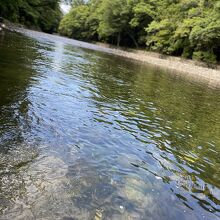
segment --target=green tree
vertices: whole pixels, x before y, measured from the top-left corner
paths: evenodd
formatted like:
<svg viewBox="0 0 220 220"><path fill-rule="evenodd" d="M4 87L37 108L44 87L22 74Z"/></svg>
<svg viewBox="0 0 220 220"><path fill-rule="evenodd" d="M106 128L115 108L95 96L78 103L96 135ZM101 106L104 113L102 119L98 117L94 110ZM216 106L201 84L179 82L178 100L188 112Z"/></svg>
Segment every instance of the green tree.
<svg viewBox="0 0 220 220"><path fill-rule="evenodd" d="M59 27L59 32L64 35L75 38L76 39L81 39L86 40L84 39L89 39L87 32L87 28L86 21L89 15L89 7L86 5L80 5L71 9L71 10L62 20Z"/></svg>
<svg viewBox="0 0 220 220"><path fill-rule="evenodd" d="M34 27L42 29L44 31L48 32L52 32L56 31L61 17L61 14L59 4L59 0L49 0L51 1L43 0L10 0L4 1L6 0L0 0L0 16L1 16L5 18L14 22L18 22L26 25L30 27Z"/></svg>
<svg viewBox="0 0 220 220"><path fill-rule="evenodd" d="M146 33L145 28L152 22L153 18L155 15L154 11L154 7L150 2L146 1L142 1L136 0L138 1L130 0L129 3L131 5L132 9L132 17L129 23L131 27L133 32L133 36L137 39L138 44L143 46L146 42Z"/></svg>
<svg viewBox="0 0 220 220"><path fill-rule="evenodd" d="M101 38L105 39L109 39L111 37L118 39L117 40L118 47L121 41L121 37L122 33L129 29L129 18L130 10L129 5L128 5L126 0L113 0L115 1L110 0L107 0L103 1L98 12L99 12L99 22L98 33L100 37Z"/></svg>
<svg viewBox="0 0 220 220"><path fill-rule="evenodd" d="M183 57L192 58L208 62L214 63L219 60L220 36L220 3L214 0L210 0L206 1L202 0L197 1L193 0L180 0L167 5L165 0L157 9L157 13L155 18L146 30L148 34L147 44L150 49L173 55L182 55Z"/></svg>

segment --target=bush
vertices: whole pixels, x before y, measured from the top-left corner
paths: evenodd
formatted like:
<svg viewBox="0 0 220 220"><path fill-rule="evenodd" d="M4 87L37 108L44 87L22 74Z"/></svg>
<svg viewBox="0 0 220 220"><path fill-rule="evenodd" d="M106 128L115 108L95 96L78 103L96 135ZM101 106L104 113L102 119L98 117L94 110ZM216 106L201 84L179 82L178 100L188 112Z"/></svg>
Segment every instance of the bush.
<svg viewBox="0 0 220 220"><path fill-rule="evenodd" d="M216 60L216 56L213 52L197 51L193 53L193 59L200 61L204 61L203 62L215 64L217 62Z"/></svg>

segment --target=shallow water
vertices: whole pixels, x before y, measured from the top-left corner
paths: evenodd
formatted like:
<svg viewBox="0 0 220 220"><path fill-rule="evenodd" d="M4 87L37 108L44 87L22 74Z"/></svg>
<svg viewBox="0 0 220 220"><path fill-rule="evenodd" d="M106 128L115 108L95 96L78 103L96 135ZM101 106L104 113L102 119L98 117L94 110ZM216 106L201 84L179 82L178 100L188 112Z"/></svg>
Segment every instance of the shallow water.
<svg viewBox="0 0 220 220"><path fill-rule="evenodd" d="M67 44L62 38L29 32L22 34L2 32L0 38L0 219L93 219L97 220L106 219L218 219L220 215L220 91L212 89L157 69L123 58L88 49L76 47L77 43Z"/></svg>

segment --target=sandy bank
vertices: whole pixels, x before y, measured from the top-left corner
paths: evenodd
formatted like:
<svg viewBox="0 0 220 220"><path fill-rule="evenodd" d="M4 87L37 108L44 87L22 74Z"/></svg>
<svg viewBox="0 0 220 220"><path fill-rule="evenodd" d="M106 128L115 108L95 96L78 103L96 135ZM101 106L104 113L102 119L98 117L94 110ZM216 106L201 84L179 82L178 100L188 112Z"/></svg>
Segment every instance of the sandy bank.
<svg viewBox="0 0 220 220"><path fill-rule="evenodd" d="M78 47L90 49L128 58L146 63L172 72L176 74L188 77L196 81L203 82L207 84L211 87L216 87L220 88L220 66L216 66L215 68L209 68L203 63L198 62L190 60L186 60L181 58L175 57L170 57L155 53L147 52L140 50L122 50L120 49L107 47L105 44L93 44L75 40L59 36L53 35L48 34L36 31L29 30L12 25L9 25L9 29L26 35L27 36L39 39L42 39L50 41L61 41L64 43L72 45Z"/></svg>
<svg viewBox="0 0 220 220"><path fill-rule="evenodd" d="M97 44L103 47L107 47L108 49L112 51L113 54L140 61L169 71L170 72L177 75L181 75L191 79L198 82L202 82L207 84L211 87L215 87L220 88L220 66L218 65L213 65L213 68L208 67L207 64L197 61L184 59L179 57L175 57L163 55L158 53L151 52L140 50L136 50L132 49L128 50L112 49L110 45L104 44Z"/></svg>
<svg viewBox="0 0 220 220"><path fill-rule="evenodd" d="M207 84L211 87L219 87L220 89L220 69L217 65L214 69L203 66L201 66L205 64L194 62L196 61L187 60L175 57L160 56L160 55L155 56L148 52L144 52L140 51L124 53L124 52L119 51L120 55L127 57L147 63L162 68L160 69L165 69L179 75L181 74L193 80L206 83Z"/></svg>

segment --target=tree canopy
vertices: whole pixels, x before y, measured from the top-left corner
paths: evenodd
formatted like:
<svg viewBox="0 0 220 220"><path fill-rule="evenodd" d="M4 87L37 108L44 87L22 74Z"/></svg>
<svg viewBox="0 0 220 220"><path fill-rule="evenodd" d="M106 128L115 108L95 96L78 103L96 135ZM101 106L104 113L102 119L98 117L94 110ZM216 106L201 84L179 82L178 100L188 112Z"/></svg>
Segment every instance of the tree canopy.
<svg viewBox="0 0 220 220"><path fill-rule="evenodd" d="M170 55L182 56L186 58L191 58L214 63L220 60L220 2L216 0L90 0L86 1L80 0L74 0L72 4L72 9L63 19L60 24L59 30L61 34L77 39L100 41L126 46L146 47L148 50L161 52Z"/></svg>
<svg viewBox="0 0 220 220"><path fill-rule="evenodd" d="M0 16L1 16L9 20L14 22L18 22L30 27L36 27L46 32L52 32L56 31L60 21L61 17L61 13L59 5L59 0L0 0Z"/></svg>

